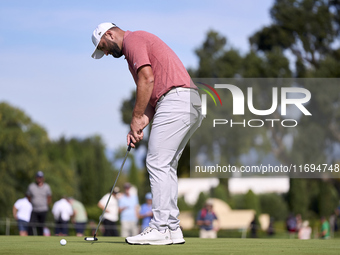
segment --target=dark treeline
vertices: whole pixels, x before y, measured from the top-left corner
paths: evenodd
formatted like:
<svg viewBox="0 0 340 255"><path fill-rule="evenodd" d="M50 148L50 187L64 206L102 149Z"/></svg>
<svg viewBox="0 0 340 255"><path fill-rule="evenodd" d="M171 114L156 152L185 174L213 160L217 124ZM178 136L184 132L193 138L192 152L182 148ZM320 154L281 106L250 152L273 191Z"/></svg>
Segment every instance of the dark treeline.
<svg viewBox="0 0 340 255"><path fill-rule="evenodd" d="M53 194L53 202L59 199L63 196L73 196L81 201L86 205L91 205L96 204L103 194L108 191L114 177L114 170L111 162L107 159L103 142L99 136L90 137L85 139L69 139L61 138L56 141L49 140L47 133L44 128L35 123L22 111L6 103L0 103L0 205L0 217L6 216L10 216L12 207L16 199L24 196L29 184L34 181L35 174L38 170L42 170L45 174L46 182L50 184Z"/></svg>

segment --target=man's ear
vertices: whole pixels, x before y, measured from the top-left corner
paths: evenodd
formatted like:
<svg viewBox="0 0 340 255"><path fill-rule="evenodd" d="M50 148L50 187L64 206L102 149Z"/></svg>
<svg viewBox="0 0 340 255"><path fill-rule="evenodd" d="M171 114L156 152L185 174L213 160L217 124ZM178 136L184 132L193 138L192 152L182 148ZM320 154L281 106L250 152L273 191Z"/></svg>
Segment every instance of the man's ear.
<svg viewBox="0 0 340 255"><path fill-rule="evenodd" d="M107 36L112 40L114 39L114 35L112 31L111 30L107 30L105 34Z"/></svg>

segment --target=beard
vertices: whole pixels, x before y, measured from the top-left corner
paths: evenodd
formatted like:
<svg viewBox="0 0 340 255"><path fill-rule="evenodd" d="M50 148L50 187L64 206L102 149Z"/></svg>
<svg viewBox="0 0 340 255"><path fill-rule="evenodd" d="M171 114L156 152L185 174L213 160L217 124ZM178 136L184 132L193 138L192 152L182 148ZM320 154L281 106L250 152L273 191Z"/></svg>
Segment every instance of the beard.
<svg viewBox="0 0 340 255"><path fill-rule="evenodd" d="M110 54L115 58L119 58L123 55L122 51L116 43L111 41L107 41L107 42L109 49L109 54Z"/></svg>

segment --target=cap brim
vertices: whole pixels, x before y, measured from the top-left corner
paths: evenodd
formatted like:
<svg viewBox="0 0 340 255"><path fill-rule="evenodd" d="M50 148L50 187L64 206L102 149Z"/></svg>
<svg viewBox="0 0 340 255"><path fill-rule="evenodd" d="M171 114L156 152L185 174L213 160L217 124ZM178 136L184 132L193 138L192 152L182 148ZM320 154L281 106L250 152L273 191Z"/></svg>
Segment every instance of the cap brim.
<svg viewBox="0 0 340 255"><path fill-rule="evenodd" d="M92 55L92 58L97 59L99 59L103 57L104 56L104 52L100 50L99 50L96 48Z"/></svg>

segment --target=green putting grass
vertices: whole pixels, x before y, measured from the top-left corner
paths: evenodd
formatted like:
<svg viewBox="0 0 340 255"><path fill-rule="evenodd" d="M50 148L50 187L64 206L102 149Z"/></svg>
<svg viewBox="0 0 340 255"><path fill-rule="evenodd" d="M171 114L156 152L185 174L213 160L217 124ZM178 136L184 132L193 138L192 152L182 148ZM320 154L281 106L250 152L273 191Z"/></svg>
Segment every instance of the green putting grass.
<svg viewBox="0 0 340 255"><path fill-rule="evenodd" d="M95 242L89 242L80 237L65 237L67 244L62 247L59 242L62 238L60 237L40 237L0 236L0 254L32 254L36 255L45 254L57 255L66 254L96 254L100 255L111 254L118 254L122 255L131 254L145 255L158 254L171 254L175 255L186 254L202 254L206 255L217 254L271 254L340 254L340 239L320 240L273 239L240 239L228 238L210 239L186 238L186 244L182 245L155 246L145 245L130 245L125 242L124 238L114 237L99 237L99 240Z"/></svg>

